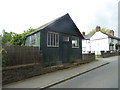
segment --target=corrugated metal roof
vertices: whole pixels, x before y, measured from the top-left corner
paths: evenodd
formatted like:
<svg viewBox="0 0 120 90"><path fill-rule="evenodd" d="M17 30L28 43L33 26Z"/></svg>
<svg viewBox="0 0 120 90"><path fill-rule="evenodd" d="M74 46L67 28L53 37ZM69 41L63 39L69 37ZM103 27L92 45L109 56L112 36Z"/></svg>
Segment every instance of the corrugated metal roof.
<svg viewBox="0 0 120 90"><path fill-rule="evenodd" d="M58 30L58 32L62 32L63 33L73 34L74 35L75 33L70 33L70 32L66 31L68 28L69 30L71 29L71 30L76 30L78 33L82 38L84 38L79 30L71 18L68 13L58 18L53 20L50 22L41 26L41 27L38 27L36 30L36 31L31 33L31 34L26 35L26 37L38 32L42 30L46 30L48 28L52 30L55 31L55 30ZM61 30L62 28L63 30ZM63 24L65 24L63 25ZM46 28L46 29L45 28Z"/></svg>
<svg viewBox="0 0 120 90"><path fill-rule="evenodd" d="M54 22L60 18L60 17L57 18L41 26L35 29L37 30L27 35L26 36L26 37L35 33L39 31L40 30L44 29L46 27L50 24ZM62 17L62 16L61 15L61 17Z"/></svg>

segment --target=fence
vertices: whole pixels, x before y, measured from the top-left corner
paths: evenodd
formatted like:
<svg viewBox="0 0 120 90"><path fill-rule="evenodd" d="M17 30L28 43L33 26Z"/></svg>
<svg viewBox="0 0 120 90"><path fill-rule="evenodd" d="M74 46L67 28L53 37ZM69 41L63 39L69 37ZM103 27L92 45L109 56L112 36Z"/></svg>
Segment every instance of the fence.
<svg viewBox="0 0 120 90"><path fill-rule="evenodd" d="M3 66L7 66L9 67L3 67L2 70L2 83L3 85L17 81L29 78L35 76L51 72L55 71L60 70L71 67L73 65L69 62L70 64L66 63L68 64L57 64L59 65L55 64L60 62L50 62L48 63L44 62L41 54L38 47L34 47L18 46L5 46L7 47L2 47L5 49L3 53L3 61L6 60L4 61L8 60L10 62L5 63L5 65ZM93 53L89 53L91 54L83 54L83 60L79 60L79 62L75 65L79 64L77 65L84 63L91 62L89 61L94 61L95 59L95 54ZM7 54L6 52L7 50Z"/></svg>
<svg viewBox="0 0 120 90"><path fill-rule="evenodd" d="M42 68L41 63L35 63L37 64L22 65L10 67L3 67L2 76L3 76L2 79L2 83L3 85L11 83L17 81L29 78L35 76L44 74L60 70L72 67L74 65L70 64L66 64L58 65L47 67L43 67ZM77 62L76 65L77 65L90 62L95 60L95 53L91 53L89 54L83 54L83 60L80 60L78 64Z"/></svg>
<svg viewBox="0 0 120 90"><path fill-rule="evenodd" d="M3 46L2 49L3 47L2 56L3 66L11 66L18 65L27 64L34 63L38 63L42 61L42 56L40 52L38 47L34 47L30 46L32 47L22 46Z"/></svg>

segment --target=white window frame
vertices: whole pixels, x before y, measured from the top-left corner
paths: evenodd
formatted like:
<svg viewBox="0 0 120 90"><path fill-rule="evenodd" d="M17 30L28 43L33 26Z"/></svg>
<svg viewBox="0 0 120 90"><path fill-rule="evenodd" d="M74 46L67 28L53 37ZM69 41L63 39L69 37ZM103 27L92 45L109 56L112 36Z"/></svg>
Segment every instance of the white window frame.
<svg viewBox="0 0 120 90"><path fill-rule="evenodd" d="M72 41L73 39L73 38L77 38L78 40L78 46L73 46L73 45L72 43L72 48L79 48L79 37L75 36L72 36Z"/></svg>
<svg viewBox="0 0 120 90"><path fill-rule="evenodd" d="M47 32L47 47L59 47L59 33L51 32ZM48 43L48 34L50 34L50 46ZM57 38L56 40L57 36L58 34L58 46L57 44L57 40L56 42ZM53 36L53 41L51 41L51 36ZM52 44L51 45L51 43L52 43ZM55 44L55 45L54 46L54 44Z"/></svg>

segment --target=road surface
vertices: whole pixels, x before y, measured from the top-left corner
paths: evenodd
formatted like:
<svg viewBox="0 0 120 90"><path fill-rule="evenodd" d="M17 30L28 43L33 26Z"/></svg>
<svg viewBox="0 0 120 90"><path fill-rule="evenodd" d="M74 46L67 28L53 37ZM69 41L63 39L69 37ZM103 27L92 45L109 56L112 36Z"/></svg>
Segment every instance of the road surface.
<svg viewBox="0 0 120 90"><path fill-rule="evenodd" d="M64 82L51 87L49 88L118 88L118 56L114 56L116 57L113 57L105 59L103 59L111 62L111 63L101 67L89 72L82 75L78 76L74 78ZM119 57L120 59L120 56Z"/></svg>

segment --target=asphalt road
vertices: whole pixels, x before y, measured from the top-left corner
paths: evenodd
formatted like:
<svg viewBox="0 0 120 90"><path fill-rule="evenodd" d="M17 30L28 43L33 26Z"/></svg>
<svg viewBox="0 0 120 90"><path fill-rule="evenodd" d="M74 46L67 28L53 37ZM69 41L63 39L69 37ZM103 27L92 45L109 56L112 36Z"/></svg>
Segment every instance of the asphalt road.
<svg viewBox="0 0 120 90"><path fill-rule="evenodd" d="M104 59L110 61L111 63L96 69L92 71L86 73L82 75L78 76L74 78L64 82L51 87L49 88L118 88L118 57L112 57L108 59ZM120 59L120 56L119 57Z"/></svg>

